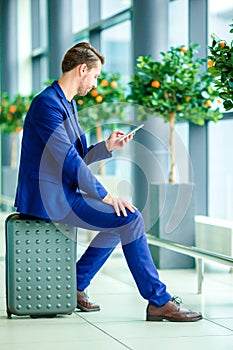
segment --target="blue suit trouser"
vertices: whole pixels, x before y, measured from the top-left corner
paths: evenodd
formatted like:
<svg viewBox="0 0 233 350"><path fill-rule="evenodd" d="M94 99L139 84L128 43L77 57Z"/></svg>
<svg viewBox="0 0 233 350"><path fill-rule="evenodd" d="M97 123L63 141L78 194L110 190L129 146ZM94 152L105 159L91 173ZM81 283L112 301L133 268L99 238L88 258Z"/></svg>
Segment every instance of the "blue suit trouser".
<svg viewBox="0 0 233 350"><path fill-rule="evenodd" d="M112 206L106 204L96 199L77 194L77 198L73 204L72 210L63 221L64 222L74 226L99 232L94 238L84 253L76 264L77 276L77 289L82 291L88 287L92 279L103 265L118 244L121 242L123 252L130 270L142 297L157 306L161 306L171 300L171 295L166 291L166 287L164 283L160 281L158 273L151 256L145 234L144 220L138 210L133 213L127 211L127 218L122 215L118 217L114 211Z"/></svg>

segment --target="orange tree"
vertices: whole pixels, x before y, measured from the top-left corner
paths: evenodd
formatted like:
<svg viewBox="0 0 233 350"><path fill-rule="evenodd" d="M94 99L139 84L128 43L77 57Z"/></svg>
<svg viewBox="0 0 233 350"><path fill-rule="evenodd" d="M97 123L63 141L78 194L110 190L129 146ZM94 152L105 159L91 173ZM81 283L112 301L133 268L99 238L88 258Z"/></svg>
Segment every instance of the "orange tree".
<svg viewBox="0 0 233 350"><path fill-rule="evenodd" d="M125 98L124 93L125 89L120 82L121 75L118 73L109 73L103 71L99 79L98 80L98 84L96 88L91 90L86 96L75 96L76 101L79 113L79 119L82 126L85 130L89 130L96 127L97 140L102 139L102 125L110 121L116 121L118 122L124 119L123 105L119 102L123 102Z"/></svg>
<svg viewBox="0 0 233 350"><path fill-rule="evenodd" d="M24 118L28 110L34 95L33 94L26 96L20 94L16 94L14 98L10 97L9 92L2 92L1 96L0 111L0 130L5 133L9 134L21 131L23 127Z"/></svg>
<svg viewBox="0 0 233 350"><path fill-rule="evenodd" d="M208 70L215 78L215 87L219 92L219 96L223 99L223 103L224 107L227 111L233 108L233 39L229 45L228 45L226 41L219 38L214 34L212 34L212 44L209 48L210 52L208 64L209 67ZM233 28L231 28L230 33L233 33ZM232 23L229 27L233 27Z"/></svg>
<svg viewBox="0 0 233 350"><path fill-rule="evenodd" d="M195 59L194 55L198 50L199 44L191 43L188 49L184 46L172 47L166 52L161 53L162 57L161 61L154 61L151 56L139 56L137 60L136 71L130 82L131 91L127 98L129 102L139 105L138 112L138 119L143 120L156 115L163 117L164 121L170 123L170 168L169 183L173 184L175 182L174 175L175 167L174 130L176 121L182 121L186 120L198 125L203 125L207 119L216 122L222 115L219 110L219 106L213 109L213 102L218 96L217 91L213 89L213 78L211 74L202 67L208 59Z"/></svg>

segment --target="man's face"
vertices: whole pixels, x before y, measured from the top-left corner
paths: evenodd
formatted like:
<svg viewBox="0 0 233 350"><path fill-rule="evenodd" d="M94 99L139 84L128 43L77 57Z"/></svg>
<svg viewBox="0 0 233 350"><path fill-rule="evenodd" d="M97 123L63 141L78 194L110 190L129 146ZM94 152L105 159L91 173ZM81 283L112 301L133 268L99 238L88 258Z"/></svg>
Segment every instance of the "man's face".
<svg viewBox="0 0 233 350"><path fill-rule="evenodd" d="M80 85L79 83L77 94L80 96L85 96L91 89L96 88L97 84L97 79L100 75L101 71L101 62L99 61L95 64L97 65L89 70L88 69L86 65L83 65L83 67L81 70L81 74Z"/></svg>

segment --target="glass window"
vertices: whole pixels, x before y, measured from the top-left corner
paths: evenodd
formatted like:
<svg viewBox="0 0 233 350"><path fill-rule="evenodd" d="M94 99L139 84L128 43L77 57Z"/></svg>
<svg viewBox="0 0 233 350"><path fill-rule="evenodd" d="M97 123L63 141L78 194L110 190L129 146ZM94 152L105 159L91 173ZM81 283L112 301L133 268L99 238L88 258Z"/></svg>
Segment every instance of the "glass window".
<svg viewBox="0 0 233 350"><path fill-rule="evenodd" d="M233 220L233 168L232 155L233 141L232 137L233 123L233 119L223 120L217 122L217 124L209 123L209 165L209 182L208 180L209 188L209 216L210 216L222 219Z"/></svg>
<svg viewBox="0 0 233 350"><path fill-rule="evenodd" d="M88 0L73 0L72 3L72 10L73 18L72 22L73 28L73 33L75 33L79 31L84 29L84 28L88 27L89 23L88 18Z"/></svg>
<svg viewBox="0 0 233 350"><path fill-rule="evenodd" d="M47 26L47 4L46 0L36 0L31 2L31 16L34 20L32 22L32 39L31 43L33 52L32 63L32 90L37 92L44 87L44 83L48 78L48 65L46 53L48 39Z"/></svg>
<svg viewBox="0 0 233 350"><path fill-rule="evenodd" d="M189 8L188 4L188 0L177 0L175 1L170 1L169 6L169 47L173 46L182 45L188 45L188 35L189 37L188 28Z"/></svg>
<svg viewBox="0 0 233 350"><path fill-rule="evenodd" d="M104 65L103 70L108 71L114 73L118 72L122 74L122 84L128 84L131 71L131 59L130 61L131 53L131 29L130 20L120 24L103 31L101 34L101 53L105 56L106 62Z"/></svg>
<svg viewBox="0 0 233 350"><path fill-rule="evenodd" d="M231 220L233 219L233 165L230 160L233 146L232 139L232 135L231 131L233 126L233 119L225 119L220 121L216 124L210 123L208 128L209 132L209 160L208 164L209 168L208 183L209 188L208 203L209 215L217 218ZM211 35L213 33L221 39L226 40L229 44L232 39L232 34L229 33L233 15L233 5L231 0L223 0L220 2L217 0L209 0L208 5L208 34L209 46L212 42Z"/></svg>
<svg viewBox="0 0 233 350"><path fill-rule="evenodd" d="M131 5L131 0L101 0L101 18L103 19L109 17L118 13L130 7Z"/></svg>
<svg viewBox="0 0 233 350"><path fill-rule="evenodd" d="M230 30L230 26L228 26L232 23L233 13L233 4L232 0L223 0L221 1L217 0L209 0L208 7L209 12L208 25L209 36L208 34L209 41L209 45L212 41L210 35L213 33L217 35L218 37L227 41L230 43L232 39L232 34L229 33Z"/></svg>
<svg viewBox="0 0 233 350"><path fill-rule="evenodd" d="M175 125L175 150L176 172L176 182L178 183L182 183L193 182L193 176L190 156L189 155L189 123L187 122L177 122Z"/></svg>
<svg viewBox="0 0 233 350"><path fill-rule="evenodd" d="M232 40L232 34L229 32L231 28L229 25L232 23L233 13L233 5L232 0L224 0L220 2L217 0L209 0L209 4L208 27L208 44L210 45L212 44L212 40L211 35L213 33L219 37L221 39L225 40L230 44ZM226 112L222 104L221 112Z"/></svg>

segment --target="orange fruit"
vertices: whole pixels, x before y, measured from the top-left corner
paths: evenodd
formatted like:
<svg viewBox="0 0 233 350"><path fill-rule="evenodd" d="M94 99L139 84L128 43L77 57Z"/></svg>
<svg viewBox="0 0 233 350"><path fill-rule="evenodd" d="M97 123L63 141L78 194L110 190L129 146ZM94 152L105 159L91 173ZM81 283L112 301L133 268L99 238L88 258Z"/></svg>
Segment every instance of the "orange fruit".
<svg viewBox="0 0 233 350"><path fill-rule="evenodd" d="M77 102L80 106L81 105L83 104L83 100L79 100L81 99L77 100Z"/></svg>
<svg viewBox="0 0 233 350"><path fill-rule="evenodd" d="M103 79L100 84L101 84L102 87L106 87L110 84L109 83L107 80Z"/></svg>
<svg viewBox="0 0 233 350"><path fill-rule="evenodd" d="M160 82L158 80L154 80L151 82L151 86L154 88L159 88L160 86Z"/></svg>
<svg viewBox="0 0 233 350"><path fill-rule="evenodd" d="M208 66L211 67L214 65L214 61L213 60L209 60L208 62Z"/></svg>
<svg viewBox="0 0 233 350"><path fill-rule="evenodd" d="M187 102L190 101L191 97L190 96L186 96L185 99Z"/></svg>
<svg viewBox="0 0 233 350"><path fill-rule="evenodd" d="M181 106L179 105L178 104L176 109L179 111L181 110Z"/></svg>
<svg viewBox="0 0 233 350"><path fill-rule="evenodd" d="M98 95L98 91L95 89L94 88L91 92L91 94L94 98L95 97Z"/></svg>
<svg viewBox="0 0 233 350"><path fill-rule="evenodd" d="M212 104L210 100L206 100L205 104L208 108L211 107Z"/></svg>
<svg viewBox="0 0 233 350"><path fill-rule="evenodd" d="M17 109L15 105L11 105L9 108L9 112L11 113L15 113Z"/></svg>
<svg viewBox="0 0 233 350"><path fill-rule="evenodd" d="M13 117L12 114L7 114L7 118L8 120L12 120Z"/></svg>
<svg viewBox="0 0 233 350"><path fill-rule="evenodd" d="M221 42L220 41L219 46L223 48L224 46L225 48L226 44L225 42Z"/></svg>
<svg viewBox="0 0 233 350"><path fill-rule="evenodd" d="M110 84L112 88L117 88L118 86L117 82L116 81L112 81Z"/></svg>
<svg viewBox="0 0 233 350"><path fill-rule="evenodd" d="M22 130L22 126L18 126L16 129L16 132L20 132Z"/></svg>
<svg viewBox="0 0 233 350"><path fill-rule="evenodd" d="M188 52L187 51L187 50L184 46L180 48L180 51L184 53Z"/></svg>
<svg viewBox="0 0 233 350"><path fill-rule="evenodd" d="M97 103L101 103L103 99L104 98L100 95L96 97L95 100Z"/></svg>

